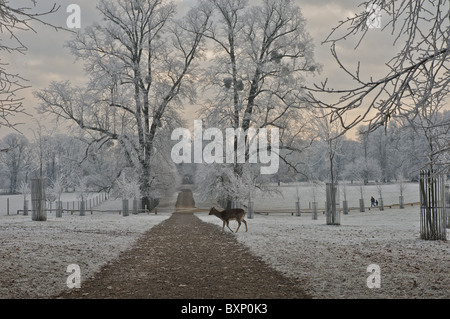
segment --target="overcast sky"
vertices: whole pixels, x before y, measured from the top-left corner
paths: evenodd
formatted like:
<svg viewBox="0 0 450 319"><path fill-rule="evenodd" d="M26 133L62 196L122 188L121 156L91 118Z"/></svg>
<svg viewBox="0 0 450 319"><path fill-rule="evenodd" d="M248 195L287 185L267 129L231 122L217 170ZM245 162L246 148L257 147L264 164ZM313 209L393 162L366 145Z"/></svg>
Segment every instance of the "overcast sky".
<svg viewBox="0 0 450 319"><path fill-rule="evenodd" d="M34 25L38 33L28 32L20 32L20 38L29 47L26 55L15 54L1 57L2 61L6 60L10 62L9 70L19 74L28 79L32 88L22 91L20 95L26 98L24 104L27 112L34 116L16 119L27 124L18 127L21 132L28 136L31 134L30 127L36 127L33 123L33 117L47 123L48 121L36 114L35 109L39 102L33 97L32 91L47 87L51 81L62 81L69 80L74 83L83 83L85 78L81 62L77 62L64 45L71 37L69 32L59 31L39 25ZM353 0L333 1L295 0L307 21L307 28L314 40L316 61L323 65L323 72L314 78L309 78L309 82L319 82L328 76L335 83L343 86L351 84L339 69L331 56L328 43L322 46L322 42L339 21L365 9L358 6L361 0ZM355 51L352 43L343 43L337 48L344 62L356 66L358 59L362 62L364 74L376 77L383 69L384 64L393 56L398 49L394 47L388 32L383 32L379 29L370 29L361 46ZM81 29L100 19L96 7L100 0L62 0L57 2L60 7L59 11L51 16L46 16L46 21L65 26L67 18L70 14L66 11L68 6L73 3L79 5L81 9ZM180 13L186 12L187 8L195 4L197 0L175 0L178 4ZM38 10L43 11L50 9L54 1L41 0ZM18 3L23 3L30 7L30 0L13 0L14 6ZM0 127L0 138L7 134L11 131Z"/></svg>

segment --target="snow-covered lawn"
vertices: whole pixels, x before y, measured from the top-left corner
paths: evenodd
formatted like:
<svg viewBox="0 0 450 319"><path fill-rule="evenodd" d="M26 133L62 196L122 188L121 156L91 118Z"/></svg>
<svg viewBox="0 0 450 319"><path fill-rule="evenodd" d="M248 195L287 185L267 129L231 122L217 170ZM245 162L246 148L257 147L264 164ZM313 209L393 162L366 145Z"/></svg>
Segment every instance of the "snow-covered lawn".
<svg viewBox="0 0 450 319"><path fill-rule="evenodd" d="M236 236L238 240L249 247L253 253L260 256L270 265L288 275L300 279L305 290L314 298L450 298L450 246L448 241L426 241L419 239L420 225L419 206L409 207L402 209L395 208L382 211L375 209L361 213L355 210L348 215L341 214L341 225L337 226L326 225L325 215L320 213L317 220L312 220L311 214L303 213L300 217L289 214L274 213L267 215L256 214L252 220L247 218L249 230L246 234L243 224ZM367 285L367 278L372 274L366 271L370 264L377 264L380 268L381 287L369 289ZM204 221L216 224L221 232L222 223L217 217L197 212L198 217ZM232 229L236 229L237 223L233 221L229 223Z"/></svg>
<svg viewBox="0 0 450 319"><path fill-rule="evenodd" d="M313 298L450 298L450 248L448 241L426 241L419 239L420 208L416 206L403 209L393 208L380 211L376 208L362 213L355 209L348 215L341 214L341 226L327 226L321 210L317 220L312 220L310 213L303 213L300 217L285 213L255 214L254 219L248 219L249 233L242 227L236 235L237 239L275 268L286 274L300 279L303 287ZM159 203L158 214L142 214L125 217L116 213L86 212L86 216L63 214L63 218L56 218L54 213L49 213L47 222L32 222L30 216L16 215L15 211L22 208L23 196L10 197L10 216L6 216L4 195L0 197L0 298L46 298L55 295L66 287L68 264L78 264L81 269L81 280L91 277L104 264L117 257L120 252L129 248L141 234L170 216L174 209L177 193ZM265 211L294 210L297 186L280 186L283 196L254 196L255 210ZM368 289L367 284L367 267L372 264L379 265L381 272L381 288ZM398 203L398 185L385 185L383 192L386 205ZM406 184L405 203L418 202L417 184ZM302 208L311 200L312 192L309 185L303 185L300 189ZM349 206L356 206L360 190L353 185L348 191ZM122 201L111 199L99 205L99 209L121 209ZM222 222L214 216L210 216L205 213L196 213L202 220L218 225L221 231ZM376 186L364 186L366 196L376 196ZM208 209L213 203L196 200L196 206ZM70 201L73 195L66 195L63 200ZM235 222L231 222L231 228L236 227ZM320 193L316 187L316 197Z"/></svg>
<svg viewBox="0 0 450 319"><path fill-rule="evenodd" d="M325 207L325 184L321 183L315 186L307 183L300 183L296 186L289 184L283 184L279 187L272 187L280 192L271 194L257 192L253 197L254 207L255 211L278 210L288 209L292 211L295 210L295 203L297 200L297 190L301 208L309 208L309 203L315 200L318 204L319 209ZM384 184L380 186L384 205L399 205L400 184L393 183L391 184ZM354 184L346 183L345 188L346 197L348 202L348 207L359 207L359 200L361 197L360 191L361 191L360 185ZM419 202L419 188L418 183L403 183L403 189L404 203L410 203ZM374 199L379 199L379 191L376 184L362 185L363 198L366 207L370 206L370 199L373 195ZM341 183L338 188L338 201L340 205L344 199L344 187ZM242 204L246 205L246 201Z"/></svg>
<svg viewBox="0 0 450 319"><path fill-rule="evenodd" d="M56 218L54 213L48 213L48 220L44 222L31 221L31 216L0 214L0 298L45 298L56 295L63 289L67 289L66 283L67 277L71 274L66 272L68 264L78 264L81 269L81 281L93 275L104 264L118 256L120 252L129 248L141 234L170 216L168 213L130 215L126 217L113 213L86 212L86 216L72 215L65 213L62 218ZM121 200L108 200L100 205L99 209L121 209Z"/></svg>

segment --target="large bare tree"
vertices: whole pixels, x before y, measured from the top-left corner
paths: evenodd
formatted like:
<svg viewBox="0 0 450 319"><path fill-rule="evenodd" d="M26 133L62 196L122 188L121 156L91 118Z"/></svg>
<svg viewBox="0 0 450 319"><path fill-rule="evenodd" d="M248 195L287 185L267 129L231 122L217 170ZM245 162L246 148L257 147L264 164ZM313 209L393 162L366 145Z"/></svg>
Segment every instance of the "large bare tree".
<svg viewBox="0 0 450 319"><path fill-rule="evenodd" d="M215 24L206 34L214 45L214 56L211 67L207 69L206 88L213 97L204 102L203 114L209 125L217 127L228 127L248 132L249 127L258 130L264 128L275 128L280 129L281 149L292 149L291 143L301 130L301 109L307 107L302 102L304 79L306 74L312 74L319 68L314 60L312 39L306 30L306 22L299 7L289 0L265 0L255 5L245 0L209 0L204 2L213 7L215 14ZM237 147L238 141L237 136L234 141L235 159L233 170L236 178L219 178L223 183L223 189L231 188L224 183L236 183L235 179L243 175L244 166L237 161ZM248 135L245 135L246 148L245 159L249 158ZM281 160L285 159L280 152Z"/></svg>
<svg viewBox="0 0 450 319"><path fill-rule="evenodd" d="M204 32L209 27L210 11L201 8L190 10L181 21L175 18L176 7L173 3L161 0L125 1L102 0L98 7L103 18L103 22L92 25L76 36L68 45L74 55L85 62L85 68L90 82L84 87L74 87L68 82L52 83L49 88L35 93L42 100L42 111L73 123L92 134L96 142L101 144L110 141L116 141L120 144L130 163L137 171L143 205L149 206L153 179L158 169L155 157L170 140L170 134L164 135L174 126L180 123L177 113L177 107L181 108L182 98L193 99L195 95L195 89L192 84L195 78L194 60L201 51L201 45Z"/></svg>

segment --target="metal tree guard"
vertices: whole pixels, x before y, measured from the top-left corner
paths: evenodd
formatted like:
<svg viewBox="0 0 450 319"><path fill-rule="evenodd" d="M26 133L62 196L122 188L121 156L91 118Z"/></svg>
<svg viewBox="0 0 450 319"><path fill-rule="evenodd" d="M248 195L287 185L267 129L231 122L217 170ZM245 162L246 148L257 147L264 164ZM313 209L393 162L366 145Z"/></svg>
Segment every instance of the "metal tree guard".
<svg viewBox="0 0 450 319"><path fill-rule="evenodd" d="M313 202L311 203L312 213L312 218L313 220L317 220L317 202Z"/></svg>
<svg viewBox="0 0 450 319"><path fill-rule="evenodd" d="M427 240L446 240L446 221L447 217L446 215L445 200L444 175L434 175L433 171L424 170L420 172L419 188L421 208L420 223L420 238Z"/></svg>
<svg viewBox="0 0 450 319"><path fill-rule="evenodd" d="M248 214L248 218L251 219L253 219L254 215L253 217L254 214L253 207L254 204L253 201L249 201L248 204L247 210Z"/></svg>
<svg viewBox="0 0 450 319"><path fill-rule="evenodd" d="M445 196L446 208L447 224L447 228L450 228L450 185L446 185L445 188Z"/></svg>

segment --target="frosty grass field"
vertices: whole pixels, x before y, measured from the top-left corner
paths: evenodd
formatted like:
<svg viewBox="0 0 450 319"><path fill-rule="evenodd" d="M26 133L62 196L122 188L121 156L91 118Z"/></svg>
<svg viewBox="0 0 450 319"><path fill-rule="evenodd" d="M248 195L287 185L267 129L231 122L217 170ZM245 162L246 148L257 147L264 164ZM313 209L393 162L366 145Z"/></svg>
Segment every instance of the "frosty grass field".
<svg viewBox="0 0 450 319"><path fill-rule="evenodd" d="M236 235L237 240L248 246L254 254L259 256L273 267L288 275L299 279L305 291L315 298L450 298L450 250L448 241L425 241L419 239L419 206L406 205L405 209L386 207L385 212L374 208L363 213L356 209L350 211L348 215L341 214L341 226L327 226L322 212L325 200L323 188L319 185L313 190L320 208L317 220L312 220L310 213L303 213L300 217L289 214L294 210L298 187L284 186L278 188L284 196L278 195L271 196L254 194L255 211L276 211L285 210L290 213L255 214L254 219L248 219L249 232L244 232L242 227ZM74 263L80 265L82 280L94 275L102 265L117 257L120 252L130 247L141 234L170 216L176 201L176 194L170 198L163 200L156 215L141 214L124 217L115 213L88 213L84 216L64 214L62 218L55 218L55 213L48 213L48 222L32 222L30 216L16 215L16 209L22 209L23 196L10 197L10 216L6 216L6 196L0 197L0 298L47 298L55 295L66 288L67 266ZM381 288L369 289L366 284L368 276L367 267L372 264L379 264L381 272ZM383 185L383 195L385 206L398 203L399 185ZM301 208L308 207L313 193L311 185L300 185L299 189ZM419 202L417 184L407 184L404 191L405 203ZM347 198L350 207L358 207L359 187L347 185ZM214 216L209 216L207 212L195 213L201 220L218 225L221 231L222 222ZM374 185L363 187L366 206L370 206L370 196L379 197ZM109 200L99 206L103 209L121 209L121 200ZM196 199L196 206L208 210L211 204ZM230 225L234 230L238 224L231 221ZM70 200L70 194L65 194L65 200ZM341 192L340 201L344 198Z"/></svg>

